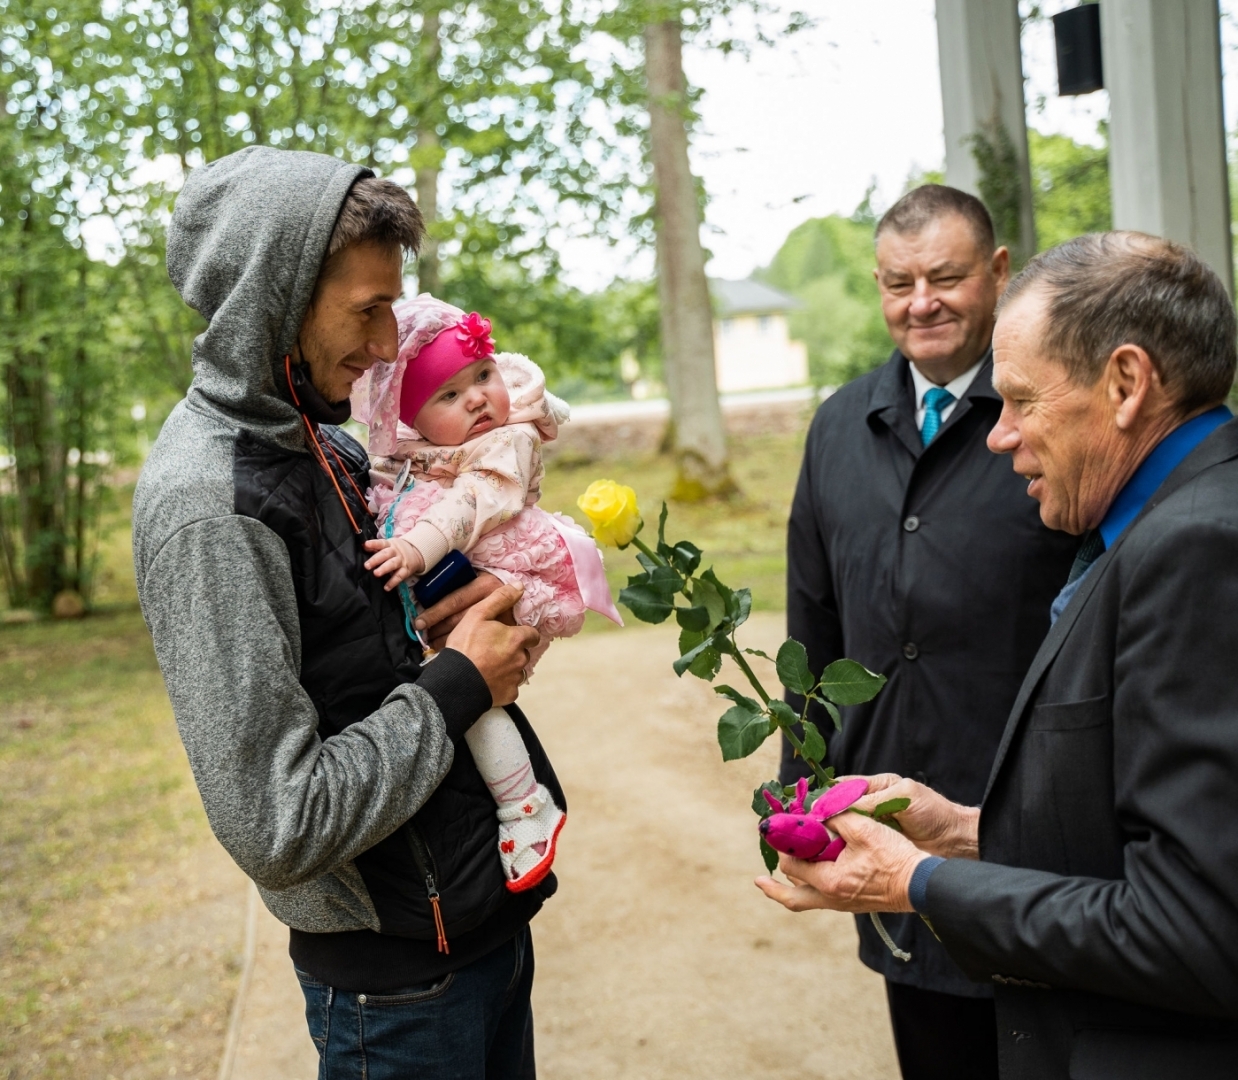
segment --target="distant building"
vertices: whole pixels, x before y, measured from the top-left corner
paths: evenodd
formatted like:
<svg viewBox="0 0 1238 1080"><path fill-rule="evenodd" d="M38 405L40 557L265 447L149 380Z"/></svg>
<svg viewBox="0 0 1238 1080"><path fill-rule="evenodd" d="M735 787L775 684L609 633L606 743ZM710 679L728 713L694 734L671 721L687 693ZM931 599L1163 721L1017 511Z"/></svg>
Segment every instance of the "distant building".
<svg viewBox="0 0 1238 1080"><path fill-rule="evenodd" d="M797 299L755 280L732 281L715 279L709 282L714 305L714 337L718 390L723 393L806 385L809 381L806 345L790 339L786 313L803 305Z"/></svg>

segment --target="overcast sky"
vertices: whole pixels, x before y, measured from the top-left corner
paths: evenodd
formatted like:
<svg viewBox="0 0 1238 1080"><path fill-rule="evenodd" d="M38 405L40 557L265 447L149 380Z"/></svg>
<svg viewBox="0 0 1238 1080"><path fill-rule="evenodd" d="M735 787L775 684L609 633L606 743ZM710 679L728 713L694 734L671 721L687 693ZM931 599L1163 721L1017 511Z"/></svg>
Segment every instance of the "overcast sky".
<svg viewBox="0 0 1238 1080"><path fill-rule="evenodd" d="M878 184L877 205L887 205L899 194L910 171L942 168L944 153L934 0L802 0L798 6L819 19L818 26L745 59L690 50L684 59L690 78L704 90L701 133L693 146L693 163L711 195L704 241L714 255L707 269L712 277L741 278L770 260L792 228L809 217L852 212L873 180ZM1036 128L1095 143L1097 123L1108 115L1108 100L1104 90L1080 98L1058 98L1052 26L1048 21L1028 27L1023 42L1029 121ZM653 259L576 240L564 246L564 260L575 283L598 288L617 273L649 274ZM1237 41L1231 12L1238 0L1224 0L1225 63L1229 64ZM1226 79L1227 129L1237 117L1234 80ZM1076 5L1076 0L1052 0L1042 5L1048 14Z"/></svg>

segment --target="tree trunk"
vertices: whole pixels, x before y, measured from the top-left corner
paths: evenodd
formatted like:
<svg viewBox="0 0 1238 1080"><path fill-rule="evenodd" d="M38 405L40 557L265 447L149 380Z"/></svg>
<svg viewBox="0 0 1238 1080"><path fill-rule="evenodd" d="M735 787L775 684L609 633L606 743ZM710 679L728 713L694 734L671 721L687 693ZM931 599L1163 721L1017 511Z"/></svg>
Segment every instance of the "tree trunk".
<svg viewBox="0 0 1238 1080"><path fill-rule="evenodd" d="M15 461L15 481L22 552L16 595L11 597L13 604L30 603L46 608L60 586L64 544L57 522L54 450L49 437L47 417L49 398L45 357L23 346L15 351L5 370L5 388L9 412L7 420ZM14 283L14 314L18 326L29 318L32 300L28 281L20 275ZM28 236L33 210L29 212L23 231Z"/></svg>
<svg viewBox="0 0 1238 1080"><path fill-rule="evenodd" d="M735 491L729 472L726 443L716 383L712 310L700 237L700 204L688 157L688 98L682 63L682 30L677 20L648 25L644 30L646 76L649 100L651 154L655 192L655 225L663 362L671 410L672 438L678 473L671 497L687 501Z"/></svg>
<svg viewBox="0 0 1238 1080"><path fill-rule="evenodd" d="M417 260L418 290L438 295L441 281L437 239L432 231L437 220L437 190L442 154L434 107L428 105L419 116L415 152L418 160L415 168L417 201L426 227L426 234ZM441 52L439 11L431 9L424 13L420 46L422 58L421 69L430 85L438 86L437 70ZM427 103L432 99L426 95Z"/></svg>

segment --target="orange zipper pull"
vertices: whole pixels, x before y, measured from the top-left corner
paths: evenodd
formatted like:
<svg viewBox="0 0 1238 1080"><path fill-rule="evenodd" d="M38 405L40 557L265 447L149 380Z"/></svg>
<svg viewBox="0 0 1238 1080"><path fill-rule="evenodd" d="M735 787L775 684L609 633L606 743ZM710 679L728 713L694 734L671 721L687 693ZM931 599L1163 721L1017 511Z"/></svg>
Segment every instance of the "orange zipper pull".
<svg viewBox="0 0 1238 1080"><path fill-rule="evenodd" d="M443 922L439 897L439 893L434 884L432 877L427 876L427 890L429 899L432 906L437 936L437 951L448 955L450 951Z"/></svg>

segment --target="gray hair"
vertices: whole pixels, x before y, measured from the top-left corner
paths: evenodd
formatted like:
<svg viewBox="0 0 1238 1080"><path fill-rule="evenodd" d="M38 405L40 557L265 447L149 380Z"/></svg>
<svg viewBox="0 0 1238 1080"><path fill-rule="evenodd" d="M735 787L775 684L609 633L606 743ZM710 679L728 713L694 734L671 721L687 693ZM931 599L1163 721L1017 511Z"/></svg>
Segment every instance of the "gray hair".
<svg viewBox="0 0 1238 1080"><path fill-rule="evenodd" d="M1047 294L1044 344L1077 383L1091 385L1100 377L1112 352L1123 344L1138 345L1148 353L1176 404L1184 414L1224 400L1232 388L1238 356L1238 330L1233 303L1219 276L1190 249L1172 241L1135 232L1110 232L1080 236L1033 257L1007 288L997 307L999 313L1023 294L1036 290Z"/></svg>
<svg viewBox="0 0 1238 1080"><path fill-rule="evenodd" d="M935 184L924 184L908 192L886 211L878 223L874 235L875 242L886 230L901 235L916 235L930 223L951 214L961 216L970 226L980 252L987 256L995 252L995 234L992 220L983 203L975 196L950 186Z"/></svg>

